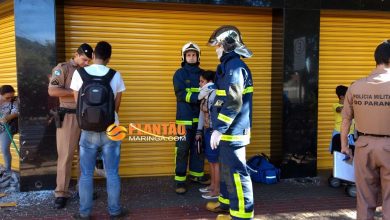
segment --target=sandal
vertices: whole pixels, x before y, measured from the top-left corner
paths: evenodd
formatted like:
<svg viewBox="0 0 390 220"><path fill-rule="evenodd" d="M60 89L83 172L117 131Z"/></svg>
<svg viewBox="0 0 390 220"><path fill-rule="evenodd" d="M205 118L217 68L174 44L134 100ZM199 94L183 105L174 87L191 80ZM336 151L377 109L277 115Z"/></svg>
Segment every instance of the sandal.
<svg viewBox="0 0 390 220"><path fill-rule="evenodd" d="M207 199L216 199L220 196L218 195L212 195L211 192L209 193L204 194L203 193L202 198Z"/></svg>
<svg viewBox="0 0 390 220"><path fill-rule="evenodd" d="M212 191L211 187L209 186L205 186L207 187L199 188L199 191L202 193L207 193Z"/></svg>

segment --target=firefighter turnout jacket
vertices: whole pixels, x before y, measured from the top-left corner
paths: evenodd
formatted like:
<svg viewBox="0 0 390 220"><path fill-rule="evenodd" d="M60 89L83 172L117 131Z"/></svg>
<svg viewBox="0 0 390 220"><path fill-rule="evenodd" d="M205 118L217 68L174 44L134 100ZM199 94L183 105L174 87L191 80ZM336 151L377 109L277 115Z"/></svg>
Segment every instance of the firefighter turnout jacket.
<svg viewBox="0 0 390 220"><path fill-rule="evenodd" d="M203 70L199 68L199 64L191 65L185 62L182 68L178 69L175 73L173 79L174 89L176 97L177 104L176 113L176 124L191 126L199 121L198 117L200 109L199 105L198 96L200 90L199 87L199 79L201 74Z"/></svg>
<svg viewBox="0 0 390 220"><path fill-rule="evenodd" d="M231 147L237 147L244 146L250 143L250 131L252 120L252 107L253 85L252 76L250 71L246 64L240 59L240 55L234 52L230 52L222 56L216 74L215 84L217 88L216 95L212 109L212 119L213 129L217 130L222 133L221 141L229 142Z"/></svg>

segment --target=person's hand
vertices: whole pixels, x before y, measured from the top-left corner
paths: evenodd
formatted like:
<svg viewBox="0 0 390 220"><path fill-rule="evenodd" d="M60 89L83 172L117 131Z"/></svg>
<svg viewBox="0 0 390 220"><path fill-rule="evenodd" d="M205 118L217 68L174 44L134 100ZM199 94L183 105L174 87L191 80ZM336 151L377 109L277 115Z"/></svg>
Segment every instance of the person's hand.
<svg viewBox="0 0 390 220"><path fill-rule="evenodd" d="M201 134L197 134L195 138L195 140L197 140L198 141L202 139L202 135Z"/></svg>
<svg viewBox="0 0 390 220"><path fill-rule="evenodd" d="M211 136L210 141L211 149L217 149L218 146L221 139L222 133L217 130L214 130Z"/></svg>
<svg viewBox="0 0 390 220"><path fill-rule="evenodd" d="M347 144L346 146L342 146L341 149L341 153L345 154L346 155L352 160L353 157L352 152L352 148L351 150Z"/></svg>

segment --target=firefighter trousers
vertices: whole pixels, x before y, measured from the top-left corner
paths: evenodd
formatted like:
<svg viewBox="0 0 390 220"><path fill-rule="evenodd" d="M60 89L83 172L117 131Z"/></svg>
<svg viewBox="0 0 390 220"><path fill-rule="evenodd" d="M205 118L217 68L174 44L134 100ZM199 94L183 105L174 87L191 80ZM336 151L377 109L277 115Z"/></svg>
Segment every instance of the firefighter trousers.
<svg viewBox="0 0 390 220"><path fill-rule="evenodd" d="M219 145L220 151L219 157L220 163L220 171L221 175L220 190L221 195L218 199L221 204L221 208L225 209L230 211L230 215L235 219L253 219L254 214L253 205L254 205L253 198L253 190L250 175L246 165L246 155L245 146L239 147L234 147L230 146L229 142L221 141Z"/></svg>
<svg viewBox="0 0 390 220"><path fill-rule="evenodd" d="M189 162L189 175L196 177L204 177L204 154L198 154L194 143L195 139L196 131L196 127L193 126L192 128L186 128L186 141L180 140L176 142L175 155L175 161L176 165L175 172L175 182L185 182L186 180L187 166Z"/></svg>

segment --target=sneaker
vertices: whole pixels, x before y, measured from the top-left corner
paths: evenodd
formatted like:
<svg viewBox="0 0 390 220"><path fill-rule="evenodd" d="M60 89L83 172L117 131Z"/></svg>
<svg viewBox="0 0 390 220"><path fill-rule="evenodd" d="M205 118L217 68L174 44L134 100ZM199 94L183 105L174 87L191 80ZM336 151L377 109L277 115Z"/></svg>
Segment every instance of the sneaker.
<svg viewBox="0 0 390 220"><path fill-rule="evenodd" d="M64 197L56 197L55 202L55 208L57 209L61 209L65 207L67 202L68 198Z"/></svg>
<svg viewBox="0 0 390 220"><path fill-rule="evenodd" d="M227 215L219 214L216 219L217 220L230 220L233 218L229 215Z"/></svg>
<svg viewBox="0 0 390 220"><path fill-rule="evenodd" d="M91 218L91 216L83 216L78 213L76 215L75 213L72 217L74 218L72 219L79 220L90 220Z"/></svg>
<svg viewBox="0 0 390 220"><path fill-rule="evenodd" d="M221 203L219 202L208 202L206 205L206 209L212 212L217 213L229 213L229 211L230 210L226 209L221 208Z"/></svg>
<svg viewBox="0 0 390 220"><path fill-rule="evenodd" d="M211 182L211 180L206 178L205 176L199 177L197 177L191 176L190 179L192 182L196 182L201 184L204 185L209 185Z"/></svg>
<svg viewBox="0 0 390 220"><path fill-rule="evenodd" d="M121 212L119 214L115 215L110 215L110 220L122 219L128 216L129 212L127 209L122 208Z"/></svg>
<svg viewBox="0 0 390 220"><path fill-rule="evenodd" d="M210 187L211 186L207 186L207 187L200 188L199 191L202 193L207 193L212 191Z"/></svg>
<svg viewBox="0 0 390 220"><path fill-rule="evenodd" d="M175 192L178 194L185 194L187 191L185 184L186 183L177 183L176 186Z"/></svg>
<svg viewBox="0 0 390 220"><path fill-rule="evenodd" d="M218 195L212 195L208 193L204 194L202 194L202 198L207 199L216 199L220 196Z"/></svg>

